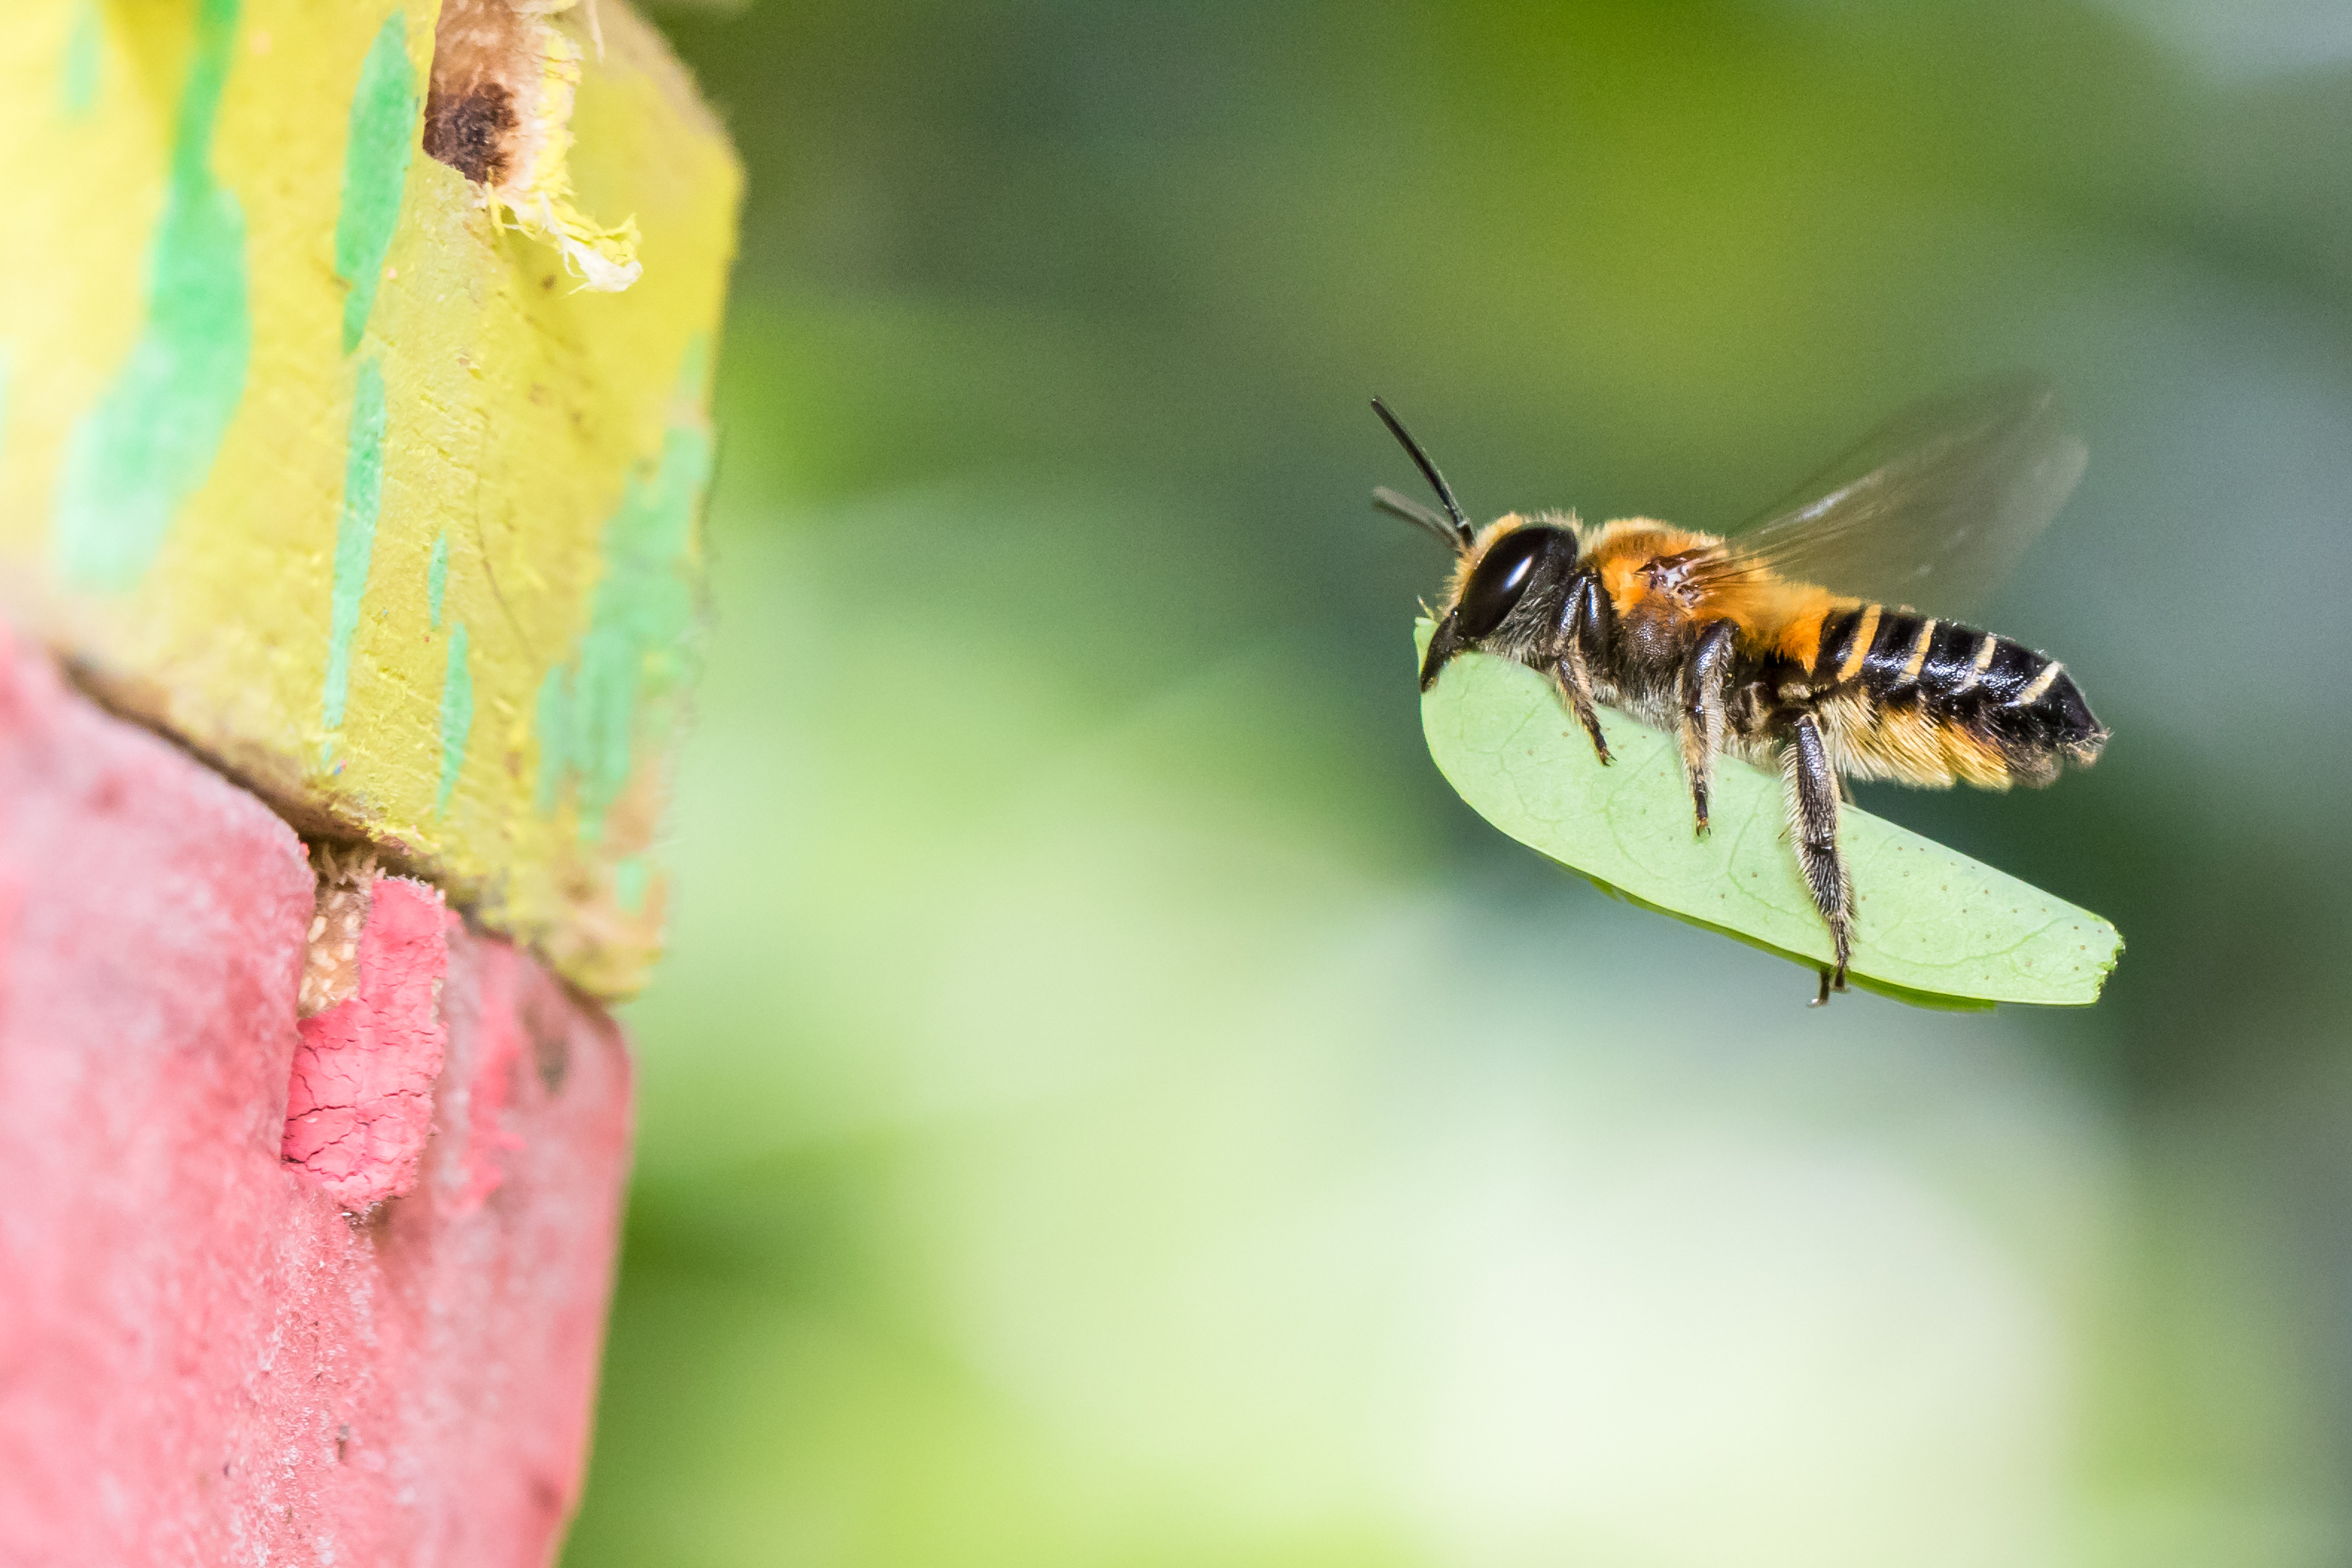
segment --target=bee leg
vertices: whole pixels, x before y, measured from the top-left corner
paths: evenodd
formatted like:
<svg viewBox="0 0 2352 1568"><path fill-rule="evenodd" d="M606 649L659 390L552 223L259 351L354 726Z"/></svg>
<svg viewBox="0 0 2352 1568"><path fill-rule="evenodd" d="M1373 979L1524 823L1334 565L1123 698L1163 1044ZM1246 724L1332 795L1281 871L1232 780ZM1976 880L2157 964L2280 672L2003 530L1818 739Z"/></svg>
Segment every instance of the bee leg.
<svg viewBox="0 0 2352 1568"><path fill-rule="evenodd" d="M1573 712L1588 735L1602 765L1608 765L1612 760L1594 705L1585 645L1588 637L1594 635L1598 612L1593 601L1600 591L1596 580L1585 575L1571 583L1562 620L1561 651L1557 661L1558 673Z"/></svg>
<svg viewBox="0 0 2352 1568"><path fill-rule="evenodd" d="M1580 652L1572 649L1559 659L1558 672L1572 710L1591 740L1600 763L1605 766L1612 761L1590 690L1590 679Z"/></svg>
<svg viewBox="0 0 2352 1568"><path fill-rule="evenodd" d="M1837 839L1839 803L1836 774L1831 764L1816 720L1807 712L1794 718L1782 763L1795 848L1801 874L1832 935L1835 967L1822 972L1822 988L1816 1005L1826 1000L1830 990L1845 990L1852 941L1853 891Z"/></svg>
<svg viewBox="0 0 2352 1568"><path fill-rule="evenodd" d="M1726 701L1736 627L1730 621L1717 621L1702 633L1685 664L1681 683L1682 711L1679 731L1682 755L1693 796L1696 834L1703 837L1708 832L1710 781L1713 760L1722 750L1726 725Z"/></svg>

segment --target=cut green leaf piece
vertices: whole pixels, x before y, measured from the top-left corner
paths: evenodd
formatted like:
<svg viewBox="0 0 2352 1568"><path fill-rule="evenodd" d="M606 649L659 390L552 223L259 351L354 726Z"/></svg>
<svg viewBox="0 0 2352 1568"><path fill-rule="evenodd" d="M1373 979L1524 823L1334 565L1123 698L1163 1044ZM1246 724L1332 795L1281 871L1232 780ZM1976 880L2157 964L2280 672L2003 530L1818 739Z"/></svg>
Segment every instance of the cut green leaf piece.
<svg viewBox="0 0 2352 1568"><path fill-rule="evenodd" d="M1830 938L1794 864L1779 777L1733 759L1718 763L1708 837L1695 837L1690 797L1673 738L1610 710L1601 714L1615 761L1604 769L1550 680L1519 663L1468 653L1454 658L1422 704L1425 737L1438 767L1464 799L1502 832L1592 879L1607 891L1819 969L1830 963ZM2003 1002L2078 1006L2095 1001L2123 945L2109 922L2005 874L1857 809L1842 812L1840 836L1857 891L1853 982L1916 1005L1969 1009ZM1432 624L1422 620L1416 643L1425 651Z"/></svg>

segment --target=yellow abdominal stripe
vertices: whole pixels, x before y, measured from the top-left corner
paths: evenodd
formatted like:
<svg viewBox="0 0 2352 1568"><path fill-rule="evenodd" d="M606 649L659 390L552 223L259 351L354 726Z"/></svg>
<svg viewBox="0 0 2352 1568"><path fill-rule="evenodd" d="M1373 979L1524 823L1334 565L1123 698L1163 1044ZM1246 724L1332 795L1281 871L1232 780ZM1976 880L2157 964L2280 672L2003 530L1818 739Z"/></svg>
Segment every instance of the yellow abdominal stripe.
<svg viewBox="0 0 2352 1568"><path fill-rule="evenodd" d="M1953 691L1956 697L1972 688L1990 667L1999 651L2000 639L1990 635L1983 635L1969 669Z"/></svg>
<svg viewBox="0 0 2352 1568"><path fill-rule="evenodd" d="M1851 679L1859 672L1875 635L1883 612L1883 606L1874 604L1866 608L1853 636L1847 655L1836 675L1836 679L1841 682Z"/></svg>
<svg viewBox="0 0 2352 1568"><path fill-rule="evenodd" d="M2050 660L2035 679L2012 702L2013 707L2030 707L2045 694L2054 683L2062 672L2063 667L2059 661Z"/></svg>
<svg viewBox="0 0 2352 1568"><path fill-rule="evenodd" d="M1937 622L1934 617L1928 617L1922 624L1908 656L1898 684L1916 681L1921 672Z"/></svg>

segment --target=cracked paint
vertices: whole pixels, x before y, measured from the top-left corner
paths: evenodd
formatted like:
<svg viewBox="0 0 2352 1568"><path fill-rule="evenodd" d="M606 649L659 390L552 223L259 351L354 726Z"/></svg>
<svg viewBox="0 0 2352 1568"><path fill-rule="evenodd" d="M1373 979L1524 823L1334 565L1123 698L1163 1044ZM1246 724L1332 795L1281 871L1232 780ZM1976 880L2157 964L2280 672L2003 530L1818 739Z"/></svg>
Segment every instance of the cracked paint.
<svg viewBox="0 0 2352 1568"><path fill-rule="evenodd" d="M442 1069L447 1037L439 1008L441 983L447 970L449 928L458 923L437 889L407 879L382 878L375 880L359 946L357 994L301 1022L289 1085L282 1157L355 1213L414 1189L433 1116L433 1085Z"/></svg>

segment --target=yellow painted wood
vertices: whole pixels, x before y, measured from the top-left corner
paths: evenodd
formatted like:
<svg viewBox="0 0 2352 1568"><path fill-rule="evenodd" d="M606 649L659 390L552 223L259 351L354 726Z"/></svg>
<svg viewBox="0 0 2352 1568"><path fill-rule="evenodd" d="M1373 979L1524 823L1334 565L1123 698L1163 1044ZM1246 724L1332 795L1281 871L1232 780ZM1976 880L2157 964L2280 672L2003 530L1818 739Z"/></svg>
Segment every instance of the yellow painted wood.
<svg viewBox="0 0 2352 1568"><path fill-rule="evenodd" d="M20 0L0 35L0 163L9 173L7 238L0 241L0 609L65 652L112 701L181 737L264 792L310 830L370 839L442 884L485 924L529 942L590 993L617 997L639 986L658 947L664 878L648 858L694 658L700 588L699 511L713 446L706 403L740 183L731 149L657 37L617 0L601 0L604 59L563 20L581 58L570 172L578 209L615 230L635 216L642 273L624 292L589 291L559 251L505 220L457 172L416 152L439 0Z"/></svg>

